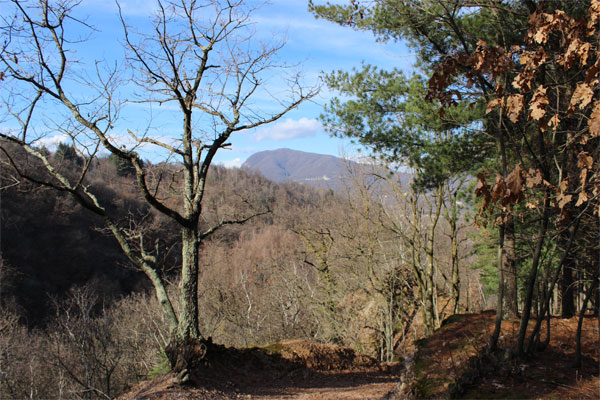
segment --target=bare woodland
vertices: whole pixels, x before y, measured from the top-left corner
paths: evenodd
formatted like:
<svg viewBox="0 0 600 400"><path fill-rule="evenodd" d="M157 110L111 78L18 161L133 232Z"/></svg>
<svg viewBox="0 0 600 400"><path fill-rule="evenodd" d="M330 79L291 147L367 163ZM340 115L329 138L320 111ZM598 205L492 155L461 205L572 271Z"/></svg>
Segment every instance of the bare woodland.
<svg viewBox="0 0 600 400"><path fill-rule="evenodd" d="M230 146L238 134L278 120L317 94L318 88L304 85L301 71L278 60L277 54L286 43L256 43L250 17L254 7L246 1L159 1L150 32L138 32L120 13L125 57L117 63L78 59L77 49L85 43L85 36L74 32L94 32L91 23L78 17L77 2L13 1L0 29L4 39L0 52L1 122L11 127L0 130L2 250L0 254L0 398L113 398L141 380L173 370L185 382L192 364L189 348L204 352L208 341L246 349L296 338L350 347L384 362L395 362L412 354L417 340L431 336L449 316L496 307L498 323L487 348L496 348L502 319L521 319L516 354L522 358L548 345L540 339L544 321L549 341L552 315L579 316L578 341L585 311L598 312L597 216L598 182L597 160L598 114L598 57L587 59L598 47L582 45L589 36L579 23L560 14L535 14L527 44L509 51L480 42L471 53L457 52L439 62L428 85L427 97L450 109L461 98L454 85L458 78L485 89L486 124L496 131L489 138L498 151L495 180L489 168L475 176L467 172L450 174L426 187L415 184L423 171L408 168L409 182L386 157L353 168L350 164L344 191L334 192L293 183L276 184L254 172L211 165L217 152ZM561 62L552 66L557 80L571 76L569 68L577 64L587 72L573 74L574 84L547 95L537 69L547 59L539 53L555 28L572 26L572 36L550 49ZM124 114L130 106L172 107L179 127L177 137L166 137L152 117L141 126L129 126ZM51 151L39 145L39 140L56 132L69 139ZM276 75L287 87L272 94L265 83ZM149 148L165 156L158 163L143 159ZM517 75L512 60L517 56L529 61ZM363 17L355 13L345 24L360 26ZM556 134L561 117L573 129ZM517 155L506 149L509 139L519 143ZM517 124L543 121L538 130ZM256 105L266 96L274 109ZM81 65L92 66L93 74L81 72ZM545 133L553 124L556 133L551 139ZM518 93L501 86L509 80ZM533 333L525 331L535 317ZM577 43L588 51L574 52Z"/></svg>

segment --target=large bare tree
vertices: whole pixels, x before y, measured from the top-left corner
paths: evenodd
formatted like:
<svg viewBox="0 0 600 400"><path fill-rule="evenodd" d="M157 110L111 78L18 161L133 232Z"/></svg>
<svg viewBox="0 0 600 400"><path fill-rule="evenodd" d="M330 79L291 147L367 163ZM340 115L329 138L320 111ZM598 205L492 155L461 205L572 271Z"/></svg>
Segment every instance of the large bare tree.
<svg viewBox="0 0 600 400"><path fill-rule="evenodd" d="M11 0L3 12L2 31L4 42L0 56L2 75L4 125L11 127L0 131L0 148L6 161L19 177L71 194L81 205L100 216L130 261L150 279L170 326L172 343L181 344L193 339L203 339L198 327L198 259L201 242L223 225L243 222L262 211L218 221L214 226L200 230L205 192L209 168L218 150L226 147L232 134L273 122L316 94L316 89L302 89L298 74L273 61L283 43L265 44L255 40L248 2L240 0L158 0L149 32L138 32L129 26L124 13L119 12L126 57L114 67L100 61L77 58L76 50L81 47L83 30L93 31L92 26L78 16L78 1L31 1ZM95 157L102 148L134 166L138 191L152 208L177 224L181 232L182 249L180 271L179 308L175 308L163 282L160 248L145 243L143 231L135 230L111 214L87 182L86 177ZM123 110L134 102L138 105L171 107L170 120L177 118L181 124L176 136L156 133L151 119L141 131L128 127L119 120ZM176 161L182 170L177 179L177 201L167 200L161 188L162 180L150 175L143 163L139 151L142 146L161 150L169 161ZM39 137L54 133L66 135L85 161L77 173L61 169L46 151L40 150ZM269 94L264 80L274 77L274 68L286 76L283 80L288 84L285 93L271 96L278 110L266 113L256 105ZM45 166L45 175L31 174L22 164L23 152ZM115 132L128 132L127 141ZM130 82L135 82L136 89L132 91Z"/></svg>

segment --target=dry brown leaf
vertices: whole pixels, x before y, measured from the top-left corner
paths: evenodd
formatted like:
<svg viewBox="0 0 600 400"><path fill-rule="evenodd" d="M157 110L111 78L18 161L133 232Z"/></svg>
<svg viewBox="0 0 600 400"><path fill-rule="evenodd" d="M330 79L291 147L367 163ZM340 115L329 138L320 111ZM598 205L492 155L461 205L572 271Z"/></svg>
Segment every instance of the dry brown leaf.
<svg viewBox="0 0 600 400"><path fill-rule="evenodd" d="M511 195L517 195L522 192L523 186L523 182L522 175L523 171L520 162L507 177L505 181Z"/></svg>
<svg viewBox="0 0 600 400"><path fill-rule="evenodd" d="M506 105L509 118L513 123L517 122L520 114L524 107L524 96L520 94L516 94L514 95L510 95L507 100Z"/></svg>
<svg viewBox="0 0 600 400"><path fill-rule="evenodd" d="M600 100L595 100L590 118L588 122L589 131L592 137L596 137L600 136Z"/></svg>
<svg viewBox="0 0 600 400"><path fill-rule="evenodd" d="M560 119L558 114L556 114L551 118L550 119L548 125L552 127L556 130L557 129L560 122Z"/></svg>
<svg viewBox="0 0 600 400"><path fill-rule="evenodd" d="M530 209L534 209L538 208L539 204L536 203L538 202L527 202L526 205L527 208Z"/></svg>
<svg viewBox="0 0 600 400"><path fill-rule="evenodd" d="M591 48L591 44L586 42L587 43L583 43L577 50L577 53L580 58L580 67L582 67L586 65L589 54L589 52Z"/></svg>
<svg viewBox="0 0 600 400"><path fill-rule="evenodd" d="M582 190L584 190L587 180L588 170L589 169L583 168L580 174L580 182Z"/></svg>
<svg viewBox="0 0 600 400"><path fill-rule="evenodd" d="M558 206L561 210L562 209L572 200L572 195L563 193L560 193L558 197L557 196Z"/></svg>
<svg viewBox="0 0 600 400"><path fill-rule="evenodd" d="M504 180L501 175L498 174L491 194L491 198L492 202L496 202L501 198L503 198L506 193L506 186Z"/></svg>
<svg viewBox="0 0 600 400"><path fill-rule="evenodd" d="M590 10L590 19L588 22L588 35L592 36L595 32L595 27L600 21L600 0L592 0L591 2L589 12Z"/></svg>
<svg viewBox="0 0 600 400"><path fill-rule="evenodd" d="M499 106L503 106L503 98L497 98L495 99L494 99L489 102L488 103L486 110L486 114L490 113L491 111Z"/></svg>
<svg viewBox="0 0 600 400"><path fill-rule="evenodd" d="M546 42L548 38L548 35L550 31L550 28L546 25L541 27L536 31L534 35L534 39L538 44L542 44Z"/></svg>
<svg viewBox="0 0 600 400"><path fill-rule="evenodd" d="M545 108L549 103L546 93L547 89L541 85L535 90L532 100L530 104L530 115L532 119L539 121L546 113Z"/></svg>
<svg viewBox="0 0 600 400"><path fill-rule="evenodd" d="M563 193L567 190L568 184L568 178L566 178L559 183L559 187L558 188L561 193Z"/></svg>
<svg viewBox="0 0 600 400"><path fill-rule="evenodd" d="M578 154L578 167L581 168L586 168L591 169L593 165L593 159L591 155L588 155L590 154L586 152L582 152Z"/></svg>
<svg viewBox="0 0 600 400"><path fill-rule="evenodd" d="M569 44L567 50L558 62L563 65L566 69L573 67L574 62L579 58L579 66L582 67L586 65L591 47L591 44L587 42L583 42L576 36Z"/></svg>
<svg viewBox="0 0 600 400"><path fill-rule="evenodd" d="M581 109L585 108L593 99L594 92L593 91L589 84L584 82L577 83L577 86L570 101L569 111L573 111L577 105Z"/></svg>
<svg viewBox="0 0 600 400"><path fill-rule="evenodd" d="M578 207L588 201L588 196L586 192L585 191L581 191L583 192L580 192L578 199L575 205L576 206Z"/></svg>
<svg viewBox="0 0 600 400"><path fill-rule="evenodd" d="M590 67L588 69L586 73L586 75L585 82L589 84L590 83L598 78L598 73L600 69L600 58L597 58L596 62Z"/></svg>
<svg viewBox="0 0 600 400"><path fill-rule="evenodd" d="M533 188L534 186L541 185L543 182L543 178L540 170L536 169L530 168L528 172L527 180L526 180L528 189L529 188Z"/></svg>

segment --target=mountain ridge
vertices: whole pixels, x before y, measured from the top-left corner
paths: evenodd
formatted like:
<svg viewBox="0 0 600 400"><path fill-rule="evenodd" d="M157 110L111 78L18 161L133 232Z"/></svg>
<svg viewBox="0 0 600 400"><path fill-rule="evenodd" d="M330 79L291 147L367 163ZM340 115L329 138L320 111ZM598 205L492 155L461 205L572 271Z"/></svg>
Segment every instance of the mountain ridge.
<svg viewBox="0 0 600 400"><path fill-rule="evenodd" d="M276 182L291 181L329 188L339 188L343 183L344 178L348 175L349 168L353 168L357 163L334 156L282 148L278 149L258 152L252 155L243 163L242 168L257 171L267 178Z"/></svg>

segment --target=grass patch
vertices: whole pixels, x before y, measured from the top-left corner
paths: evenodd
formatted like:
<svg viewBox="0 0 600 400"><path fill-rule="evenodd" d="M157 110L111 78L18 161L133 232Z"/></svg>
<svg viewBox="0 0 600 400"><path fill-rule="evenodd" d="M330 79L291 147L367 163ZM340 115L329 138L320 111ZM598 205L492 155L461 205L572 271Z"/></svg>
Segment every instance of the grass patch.
<svg viewBox="0 0 600 400"><path fill-rule="evenodd" d="M161 351L158 355L158 359L152 370L148 373L147 377L150 379L167 374L171 371L171 365L169 361L164 352Z"/></svg>

